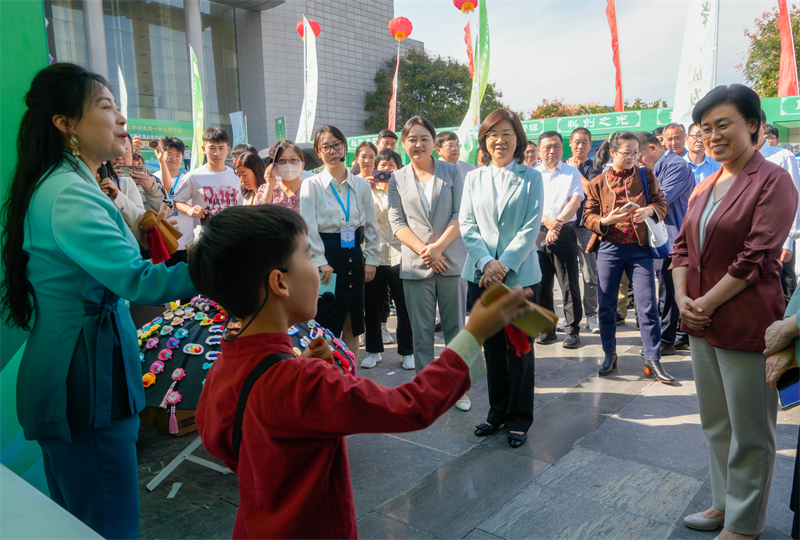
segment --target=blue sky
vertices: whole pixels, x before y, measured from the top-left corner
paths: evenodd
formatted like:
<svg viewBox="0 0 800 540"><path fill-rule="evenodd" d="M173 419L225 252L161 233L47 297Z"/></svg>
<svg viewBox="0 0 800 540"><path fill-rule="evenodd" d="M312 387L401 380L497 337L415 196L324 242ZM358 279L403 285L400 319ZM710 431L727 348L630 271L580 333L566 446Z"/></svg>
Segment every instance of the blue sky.
<svg viewBox="0 0 800 540"><path fill-rule="evenodd" d="M491 79L503 93L503 101L515 111L531 111L545 98L561 97L568 103L599 102L603 104L614 104L614 70L611 54L611 39L605 14L606 0L486 0L491 37ZM675 91L675 81L679 67L688 2L679 0L616 0L624 95L626 99L642 98L647 101L663 98L672 107ZM452 0L395 0L395 16L406 16L414 26L411 37L423 41L428 51L467 62L462 30L469 19L453 6ZM744 83L743 78L735 66L743 61L749 43L743 29L754 27L753 21L764 11L778 4L775 0L721 0L717 84ZM473 28L477 21L477 11L472 14Z"/></svg>

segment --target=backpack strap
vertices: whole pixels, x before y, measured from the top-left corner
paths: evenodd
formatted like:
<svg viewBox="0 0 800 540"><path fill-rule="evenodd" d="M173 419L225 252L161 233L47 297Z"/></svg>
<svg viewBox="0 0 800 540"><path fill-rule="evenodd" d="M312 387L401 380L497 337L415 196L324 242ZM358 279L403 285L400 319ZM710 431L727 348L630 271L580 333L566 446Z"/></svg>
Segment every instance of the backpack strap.
<svg viewBox="0 0 800 540"><path fill-rule="evenodd" d="M649 196L648 185L645 167L640 167L640 171L641 179L643 186L643 190L645 197L647 205L649 205Z"/></svg>
<svg viewBox="0 0 800 540"><path fill-rule="evenodd" d="M248 375L245 380L240 394L235 417L232 434L232 448L238 460L240 446L242 435L242 423L248 397L254 385L258 380L267 370L280 361L289 358L293 358L294 355L283 353L273 353L263 359Z"/></svg>

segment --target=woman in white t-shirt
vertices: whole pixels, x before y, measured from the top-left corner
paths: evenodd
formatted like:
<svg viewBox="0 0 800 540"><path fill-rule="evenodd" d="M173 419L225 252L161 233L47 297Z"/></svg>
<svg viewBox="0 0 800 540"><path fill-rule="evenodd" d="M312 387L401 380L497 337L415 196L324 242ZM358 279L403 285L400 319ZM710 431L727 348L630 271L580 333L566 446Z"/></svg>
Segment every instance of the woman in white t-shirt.
<svg viewBox="0 0 800 540"><path fill-rule="evenodd" d="M348 349L356 353L359 349L358 338L364 331L364 283L373 280L379 262L380 242L370 185L365 179L352 175L345 166L346 139L343 133L335 126L322 126L315 134L314 150L325 165L326 170L302 182L300 194L300 213L308 225L308 236L313 260L319 268L323 285L327 285L335 278L335 300L331 302L319 301L316 321L335 335L340 335Z"/></svg>

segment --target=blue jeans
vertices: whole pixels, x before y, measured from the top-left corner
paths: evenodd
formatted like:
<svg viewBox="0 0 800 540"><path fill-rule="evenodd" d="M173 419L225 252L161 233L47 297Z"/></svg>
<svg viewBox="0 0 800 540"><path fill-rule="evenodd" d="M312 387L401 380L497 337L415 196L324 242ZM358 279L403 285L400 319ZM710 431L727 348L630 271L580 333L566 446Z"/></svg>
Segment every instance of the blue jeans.
<svg viewBox="0 0 800 540"><path fill-rule="evenodd" d="M653 260L648 247L635 244L616 244L603 241L597 255L598 293L598 320L603 350L607 354L616 352L616 331L617 297L623 272L626 273L633 288L639 319L641 337L643 342L644 356L645 360L660 360L660 318L656 293Z"/></svg>

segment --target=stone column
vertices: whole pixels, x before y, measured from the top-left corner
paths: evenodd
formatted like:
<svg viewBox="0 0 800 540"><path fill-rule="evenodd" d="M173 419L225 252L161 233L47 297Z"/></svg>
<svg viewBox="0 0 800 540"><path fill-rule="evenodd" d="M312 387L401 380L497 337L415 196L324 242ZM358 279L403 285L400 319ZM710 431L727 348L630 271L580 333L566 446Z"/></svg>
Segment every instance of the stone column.
<svg viewBox="0 0 800 540"><path fill-rule="evenodd" d="M102 0L83 0L83 4L85 29L88 58L88 69L109 79L109 74L106 41L105 36L104 20Z"/></svg>

